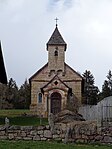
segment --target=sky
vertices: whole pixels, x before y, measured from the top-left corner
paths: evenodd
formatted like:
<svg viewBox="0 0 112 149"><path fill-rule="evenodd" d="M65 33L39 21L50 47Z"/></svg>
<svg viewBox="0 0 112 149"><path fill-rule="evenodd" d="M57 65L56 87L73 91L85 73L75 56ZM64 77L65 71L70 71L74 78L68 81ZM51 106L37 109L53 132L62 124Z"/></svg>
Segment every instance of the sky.
<svg viewBox="0 0 112 149"><path fill-rule="evenodd" d="M95 85L101 89L105 79L109 70L112 70L112 7L112 0L0 0L0 38L2 45L2 50L4 58L8 79L13 78L16 82L18 86L22 85L24 83L25 79L29 79L33 74L45 64L47 63L48 59L48 53L46 49L46 44L48 41L55 28L55 18L58 17L58 28L60 32L67 44L66 58L65 62L82 75L86 70L90 70L93 75L95 79Z"/></svg>

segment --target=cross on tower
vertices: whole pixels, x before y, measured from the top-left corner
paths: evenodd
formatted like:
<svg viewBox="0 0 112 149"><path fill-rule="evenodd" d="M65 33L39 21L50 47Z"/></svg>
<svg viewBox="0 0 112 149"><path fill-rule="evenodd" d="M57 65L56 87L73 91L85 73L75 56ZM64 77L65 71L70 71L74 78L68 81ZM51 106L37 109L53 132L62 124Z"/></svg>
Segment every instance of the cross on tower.
<svg viewBox="0 0 112 149"><path fill-rule="evenodd" d="M59 19L56 17L55 22L56 20L56 25L57 27L57 23Z"/></svg>

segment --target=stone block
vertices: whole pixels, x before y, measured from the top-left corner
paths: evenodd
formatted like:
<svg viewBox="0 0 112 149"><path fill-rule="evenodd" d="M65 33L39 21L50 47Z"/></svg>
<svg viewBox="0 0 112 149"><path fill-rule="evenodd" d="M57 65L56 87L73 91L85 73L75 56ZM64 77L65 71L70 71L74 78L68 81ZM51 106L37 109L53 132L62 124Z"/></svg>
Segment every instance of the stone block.
<svg viewBox="0 0 112 149"><path fill-rule="evenodd" d="M0 131L2 131L6 129L6 128L5 124L4 126L0 126Z"/></svg>
<svg viewBox="0 0 112 149"><path fill-rule="evenodd" d="M45 136L41 135L39 136L42 138Z"/></svg>
<svg viewBox="0 0 112 149"><path fill-rule="evenodd" d="M63 138L60 140L64 143L65 143L65 139Z"/></svg>
<svg viewBox="0 0 112 149"><path fill-rule="evenodd" d="M23 138L21 137L16 137L15 140L23 140Z"/></svg>
<svg viewBox="0 0 112 149"><path fill-rule="evenodd" d="M27 135L28 138L32 138L34 136L30 135Z"/></svg>
<svg viewBox="0 0 112 149"><path fill-rule="evenodd" d="M0 136L0 140L4 140L8 139L8 136Z"/></svg>
<svg viewBox="0 0 112 149"><path fill-rule="evenodd" d="M54 138L55 141L61 141L63 139L61 138Z"/></svg>
<svg viewBox="0 0 112 149"><path fill-rule="evenodd" d="M52 141L52 139L47 139L48 142Z"/></svg>
<svg viewBox="0 0 112 149"><path fill-rule="evenodd" d="M82 135L81 138L84 139L88 140L88 136L86 135Z"/></svg>
<svg viewBox="0 0 112 149"><path fill-rule="evenodd" d="M46 125L46 129L49 130L50 128L50 126L48 125Z"/></svg>
<svg viewBox="0 0 112 149"><path fill-rule="evenodd" d="M81 135L79 134L75 134L75 138L77 139L81 139Z"/></svg>
<svg viewBox="0 0 112 149"><path fill-rule="evenodd" d="M14 133L14 131L12 130L7 129L8 131L8 133Z"/></svg>
<svg viewBox="0 0 112 149"><path fill-rule="evenodd" d="M88 138L90 140L94 140L94 136L93 135L89 135Z"/></svg>
<svg viewBox="0 0 112 149"><path fill-rule="evenodd" d="M53 135L53 139L59 138L59 135Z"/></svg>
<svg viewBox="0 0 112 149"><path fill-rule="evenodd" d="M17 133L13 133L14 137L17 137Z"/></svg>
<svg viewBox="0 0 112 149"><path fill-rule="evenodd" d="M10 140L14 139L14 134L12 133L10 134L8 134L9 141Z"/></svg>
<svg viewBox="0 0 112 149"><path fill-rule="evenodd" d="M38 126L37 130L44 130L45 128L45 126Z"/></svg>
<svg viewBox="0 0 112 149"><path fill-rule="evenodd" d="M34 130L30 132L30 135L35 136L37 135L37 131Z"/></svg>
<svg viewBox="0 0 112 149"><path fill-rule="evenodd" d="M65 138L65 134L60 134L60 138Z"/></svg>
<svg viewBox="0 0 112 149"><path fill-rule="evenodd" d="M84 143L86 141L83 139L78 139L74 142L79 143Z"/></svg>
<svg viewBox="0 0 112 149"><path fill-rule="evenodd" d="M112 143L112 136L104 136L104 139L101 141L104 143Z"/></svg>
<svg viewBox="0 0 112 149"><path fill-rule="evenodd" d="M46 141L48 139L46 138L41 138L41 141Z"/></svg>
<svg viewBox="0 0 112 149"><path fill-rule="evenodd" d="M21 126L11 126L10 125L9 130L20 130L21 128Z"/></svg>
<svg viewBox="0 0 112 149"><path fill-rule="evenodd" d="M37 134L42 135L43 135L44 132L45 131L41 130L37 132Z"/></svg>
<svg viewBox="0 0 112 149"><path fill-rule="evenodd" d="M31 131L33 128L33 126L21 126L21 130L24 131Z"/></svg>
<svg viewBox="0 0 112 149"><path fill-rule="evenodd" d="M26 133L24 132L22 132L21 135L22 137L26 137Z"/></svg>
<svg viewBox="0 0 112 149"><path fill-rule="evenodd" d="M61 132L58 130L55 132L59 135Z"/></svg>
<svg viewBox="0 0 112 149"><path fill-rule="evenodd" d="M44 137L47 138L52 138L52 134L50 130L44 130Z"/></svg>
<svg viewBox="0 0 112 149"><path fill-rule="evenodd" d="M68 142L75 142L75 139L70 138L69 137Z"/></svg>
<svg viewBox="0 0 112 149"><path fill-rule="evenodd" d="M0 131L0 136L1 136L5 135L5 131Z"/></svg>
<svg viewBox="0 0 112 149"><path fill-rule="evenodd" d="M40 137L41 136L37 135L33 137L33 140L36 141L40 141Z"/></svg>
<svg viewBox="0 0 112 149"><path fill-rule="evenodd" d="M64 132L66 132L67 126L66 124L62 123L61 126L61 130Z"/></svg>
<svg viewBox="0 0 112 149"><path fill-rule="evenodd" d="M61 129L62 125L61 127L62 123L56 123L54 127L54 128L56 131Z"/></svg>
<svg viewBox="0 0 112 149"><path fill-rule="evenodd" d="M95 141L101 141L103 138L104 137L100 135L96 135L98 136L95 136Z"/></svg>
<svg viewBox="0 0 112 149"><path fill-rule="evenodd" d="M23 140L32 140L32 138L30 137L24 137Z"/></svg>

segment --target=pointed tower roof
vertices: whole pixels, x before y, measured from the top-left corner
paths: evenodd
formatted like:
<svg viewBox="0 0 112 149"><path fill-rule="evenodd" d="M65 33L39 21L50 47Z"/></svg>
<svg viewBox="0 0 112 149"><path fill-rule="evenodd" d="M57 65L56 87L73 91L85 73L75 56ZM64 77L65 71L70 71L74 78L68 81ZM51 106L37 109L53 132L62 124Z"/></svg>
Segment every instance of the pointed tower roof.
<svg viewBox="0 0 112 149"><path fill-rule="evenodd" d="M66 52L66 48L67 44L65 42L58 29L57 25L56 23L56 27L48 42L47 45L47 49L48 51L48 46L51 45L58 45L56 46L61 45L65 46L65 50Z"/></svg>
<svg viewBox="0 0 112 149"><path fill-rule="evenodd" d="M7 84L7 78L5 69L3 57L2 53L1 42L0 43L0 82L4 84Z"/></svg>

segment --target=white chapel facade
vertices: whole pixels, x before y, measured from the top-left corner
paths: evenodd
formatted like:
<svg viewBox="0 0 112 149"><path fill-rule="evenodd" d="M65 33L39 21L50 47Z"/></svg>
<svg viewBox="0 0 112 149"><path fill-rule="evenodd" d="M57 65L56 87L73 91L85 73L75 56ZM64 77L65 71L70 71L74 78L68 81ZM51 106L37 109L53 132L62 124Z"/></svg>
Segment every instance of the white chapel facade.
<svg viewBox="0 0 112 149"><path fill-rule="evenodd" d="M83 79L81 75L74 70L67 64L65 62L65 54L67 47L67 45L60 33L56 23L56 25L55 29L48 42L47 43L48 58L48 62L29 79L30 80L31 88L31 102L30 109L33 113L34 112L39 115L41 114L44 117L49 117L47 116L51 113L55 114L66 108L66 105L69 94L74 94L74 95L79 101L79 103L81 103L82 93L82 83Z"/></svg>

